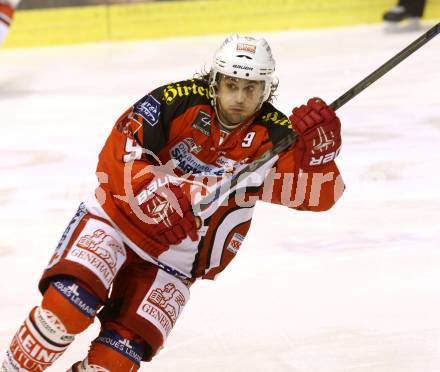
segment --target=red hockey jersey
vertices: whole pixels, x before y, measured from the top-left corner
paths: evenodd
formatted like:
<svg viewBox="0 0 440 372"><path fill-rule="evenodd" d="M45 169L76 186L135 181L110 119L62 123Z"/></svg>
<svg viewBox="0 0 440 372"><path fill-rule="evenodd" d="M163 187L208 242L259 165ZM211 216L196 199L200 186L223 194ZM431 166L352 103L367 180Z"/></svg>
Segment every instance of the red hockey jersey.
<svg viewBox="0 0 440 372"><path fill-rule="evenodd" d="M300 210L323 211L331 208L343 192L344 186L337 168L333 161L319 168L320 173L306 174L296 168L292 148L288 149L259 169L237 187L229 189L225 196L201 211L195 211L204 223L199 230L199 240L195 243L188 238L178 245L164 246L148 233L148 226L138 214L139 210L134 203L134 195L152 179L151 169L156 173L172 173L184 179L183 187L194 204L207 192L203 185L213 189L220 181L227 187L229 177L239 170L245 164L257 158L292 130L290 120L267 101L250 120L233 131L223 140L209 96L207 82L200 79L192 79L159 87L138 101L118 119L100 154L97 173L100 186L86 204L90 211L107 219L119 230L127 246L145 259L155 263L172 274L186 278L202 277L212 279L226 266L237 253L250 226L254 207L257 200L281 204Z"/></svg>

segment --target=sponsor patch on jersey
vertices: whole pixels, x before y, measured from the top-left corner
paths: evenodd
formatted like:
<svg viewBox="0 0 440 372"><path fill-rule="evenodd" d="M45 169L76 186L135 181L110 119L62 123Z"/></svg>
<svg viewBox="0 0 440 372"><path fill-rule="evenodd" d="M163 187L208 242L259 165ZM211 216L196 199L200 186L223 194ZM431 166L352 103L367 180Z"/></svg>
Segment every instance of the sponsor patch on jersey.
<svg viewBox="0 0 440 372"><path fill-rule="evenodd" d="M222 155L218 157L214 164L208 164L202 161L194 155L201 151L202 147L196 144L194 140L189 138L187 138L180 142L170 149L171 158L175 159L178 163L176 167L186 174L210 175L213 176L222 176L228 173L233 173L239 170L241 166L247 163L248 157L239 162L228 158Z"/></svg>
<svg viewBox="0 0 440 372"><path fill-rule="evenodd" d="M133 362L138 365L142 362L144 347L132 340L124 338L117 333L113 331L107 330L103 330L95 341L93 341L107 346L119 353L123 355Z"/></svg>
<svg viewBox="0 0 440 372"><path fill-rule="evenodd" d="M202 146L197 144L193 138L186 138L182 141L188 146L190 152L195 154L199 153L202 149Z"/></svg>
<svg viewBox="0 0 440 372"><path fill-rule="evenodd" d="M163 273L159 270L154 282L138 308L136 313L154 325L162 334L165 339L170 332L189 298L189 290L179 279L171 277L167 274Z"/></svg>
<svg viewBox="0 0 440 372"><path fill-rule="evenodd" d="M121 240L112 227L101 221L90 219L86 224L66 256L66 259L77 263L87 268L96 275L108 290L115 276L126 259L126 251Z"/></svg>
<svg viewBox="0 0 440 372"><path fill-rule="evenodd" d="M227 247L227 250L235 254L237 253L240 248L242 243L244 239L244 236L238 233L234 233L234 234Z"/></svg>
<svg viewBox="0 0 440 372"><path fill-rule="evenodd" d="M146 97L137 103L134 108L135 113L141 116L149 125L153 127L159 122L160 110L160 102L150 95L147 95Z"/></svg>
<svg viewBox="0 0 440 372"><path fill-rule="evenodd" d="M186 97L195 96L204 97L209 100L209 91L207 87L201 84L198 84L194 79L186 81L180 83L170 84L163 90L163 94L166 104L172 104L176 98L181 97Z"/></svg>
<svg viewBox="0 0 440 372"><path fill-rule="evenodd" d="M271 122L274 124L282 126L287 126L288 128L292 128L292 125L289 119L278 111L272 111L274 112L270 112L263 116L262 117L263 122Z"/></svg>
<svg viewBox="0 0 440 372"><path fill-rule="evenodd" d="M186 173L197 174L205 174L209 175L222 176L226 170L222 167L217 167L213 165L204 163L200 160L191 152L191 148L185 140L178 143L170 149L170 154L172 158L178 161L177 168L186 174Z"/></svg>
<svg viewBox="0 0 440 372"><path fill-rule="evenodd" d="M210 136L211 132L211 118L209 114L203 111L199 111L198 115L192 125L192 127L196 129L202 133L207 136Z"/></svg>

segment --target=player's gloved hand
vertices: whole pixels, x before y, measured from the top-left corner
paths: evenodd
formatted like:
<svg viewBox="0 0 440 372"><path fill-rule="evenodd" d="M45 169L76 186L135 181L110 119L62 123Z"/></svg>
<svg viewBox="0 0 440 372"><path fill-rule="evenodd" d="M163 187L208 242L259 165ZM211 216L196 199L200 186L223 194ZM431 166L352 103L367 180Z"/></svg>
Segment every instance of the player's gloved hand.
<svg viewBox="0 0 440 372"><path fill-rule="evenodd" d="M136 196L137 202L142 211L146 216L146 222L151 226L152 232L157 240L164 244L178 244L188 236L195 242L198 238L195 219L189 199L184 193L179 185L173 183L168 176L153 178Z"/></svg>
<svg viewBox="0 0 440 372"><path fill-rule="evenodd" d="M341 125L340 121L333 110L321 98L310 98L307 104L293 109L292 114L289 118L292 123L294 131L298 133L298 141L294 148L295 156L295 161L298 167L308 171L318 170L318 167L334 160L339 153L341 145Z"/></svg>

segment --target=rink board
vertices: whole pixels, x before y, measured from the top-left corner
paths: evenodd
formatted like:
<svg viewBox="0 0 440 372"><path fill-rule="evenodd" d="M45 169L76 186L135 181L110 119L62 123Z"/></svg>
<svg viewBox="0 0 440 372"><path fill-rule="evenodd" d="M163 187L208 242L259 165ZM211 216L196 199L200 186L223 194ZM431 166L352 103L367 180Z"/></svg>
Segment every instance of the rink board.
<svg viewBox="0 0 440 372"><path fill-rule="evenodd" d="M207 0L203 1L169 1L138 4L80 7L37 10L26 10L18 11L5 47L30 47L90 42L132 40L201 35L226 34L233 32L260 32L342 26L376 23L380 22L382 13L394 3L390 0L357 0L310 1L292 0ZM427 2L426 19L440 18L440 2Z"/></svg>

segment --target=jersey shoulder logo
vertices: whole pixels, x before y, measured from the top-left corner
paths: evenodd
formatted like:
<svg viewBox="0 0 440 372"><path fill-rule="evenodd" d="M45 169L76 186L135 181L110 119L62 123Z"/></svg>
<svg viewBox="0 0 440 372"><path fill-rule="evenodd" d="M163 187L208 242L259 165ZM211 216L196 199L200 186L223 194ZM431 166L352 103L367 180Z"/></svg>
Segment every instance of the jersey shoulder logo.
<svg viewBox="0 0 440 372"><path fill-rule="evenodd" d="M264 123L268 123L277 125L282 126L287 126L288 128L292 128L292 125L290 121L285 115L278 111L272 111L265 113L261 118L261 119Z"/></svg>
<svg viewBox="0 0 440 372"><path fill-rule="evenodd" d="M192 79L175 83L169 84L163 88L163 99L168 105L173 103L177 99L186 97L192 99L196 98L198 100L203 99L201 100L206 101L210 99L207 83L198 79Z"/></svg>
<svg viewBox="0 0 440 372"><path fill-rule="evenodd" d="M148 95L134 105L134 112L142 117L150 126L154 127L159 122L160 110L160 102L155 98L151 95Z"/></svg>

